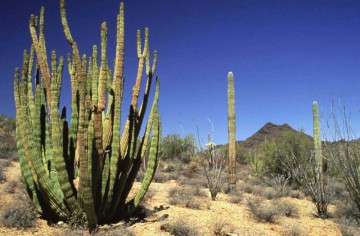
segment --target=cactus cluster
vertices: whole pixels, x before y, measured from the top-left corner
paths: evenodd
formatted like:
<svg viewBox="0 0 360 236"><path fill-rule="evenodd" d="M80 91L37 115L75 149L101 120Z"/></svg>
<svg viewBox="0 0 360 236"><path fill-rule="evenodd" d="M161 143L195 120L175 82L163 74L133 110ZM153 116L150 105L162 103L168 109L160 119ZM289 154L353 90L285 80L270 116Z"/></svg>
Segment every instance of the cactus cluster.
<svg viewBox="0 0 360 236"><path fill-rule="evenodd" d="M145 29L145 42L142 49L140 31L137 32L138 71L135 84L132 91L132 97L128 116L122 131L120 122L123 92L124 38L124 4L120 3L120 11L117 17L116 55L113 72L109 67L107 55L107 23L101 24L101 36L100 61L98 65L98 49L95 45L91 56L80 56L78 46L71 34L67 21L65 6L65 0L60 0L61 20L65 36L73 52L68 55L67 61L71 82L71 112L69 120L65 106L60 112L59 105L64 63L64 58L56 55L55 51L51 52L50 64L48 61L44 30L44 8L41 9L40 17L31 16L29 25L32 41L30 52L24 51L22 71L15 69L14 94L16 106L16 129L18 152L20 160L23 181L29 194L37 209L44 217L67 221L74 220L87 223L89 227L118 219L134 211L137 207L148 189L154 175L158 160L159 145L161 141L161 121L158 113L159 79L156 77L156 91L143 136L139 136L145 115L157 59L157 54L155 50L152 67L150 63L148 29ZM143 159L147 154L148 158L146 171L140 187L132 199L128 197ZM147 78L143 99L139 100L144 68Z"/></svg>
<svg viewBox="0 0 360 236"><path fill-rule="evenodd" d="M228 152L229 160L229 188L233 188L236 184L236 132L235 111L235 95L234 82L233 73L229 71L228 76L228 132L229 154Z"/></svg>

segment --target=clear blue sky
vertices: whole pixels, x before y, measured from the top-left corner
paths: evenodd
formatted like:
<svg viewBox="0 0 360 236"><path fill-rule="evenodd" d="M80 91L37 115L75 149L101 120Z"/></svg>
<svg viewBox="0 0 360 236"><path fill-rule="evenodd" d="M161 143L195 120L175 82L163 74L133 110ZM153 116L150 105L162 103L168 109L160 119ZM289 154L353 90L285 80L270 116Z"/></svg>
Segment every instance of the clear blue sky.
<svg viewBox="0 0 360 236"><path fill-rule="evenodd" d="M342 96L347 109L353 112L352 117L354 128L359 131L360 81L360 1L274 0L226 0L222 1L200 0L125 0L125 69L126 87L125 96L128 100L137 69L136 46L136 29L150 27L150 47L159 51L159 61L156 75L161 77L160 111L163 121L163 134L188 132L197 133L193 119L199 127L201 136L205 139L211 127L208 118L214 123L214 142L219 143L227 143L227 73L232 70L235 78L237 139L241 140L248 137L268 121L278 124L287 123L296 129L303 127L310 135L312 131L311 105L313 101L317 100L322 113L328 114L330 110L330 98ZM29 49L31 41L28 28L28 21L31 13L39 14L41 5L45 6L45 30L48 52L54 49L61 55L66 56L70 49L63 35L59 15L59 4L57 0L13 0L1 2L0 43L0 112L11 116L15 115L13 96L13 77L14 67L21 66L23 49ZM92 45L100 42L100 23L107 20L109 31L109 50L113 51L115 40L115 20L119 5L119 1L67 0L67 8L69 24L82 53L90 54ZM65 73L62 95L63 105L67 105L70 87L67 73ZM114 56L111 52L108 60L113 61Z"/></svg>

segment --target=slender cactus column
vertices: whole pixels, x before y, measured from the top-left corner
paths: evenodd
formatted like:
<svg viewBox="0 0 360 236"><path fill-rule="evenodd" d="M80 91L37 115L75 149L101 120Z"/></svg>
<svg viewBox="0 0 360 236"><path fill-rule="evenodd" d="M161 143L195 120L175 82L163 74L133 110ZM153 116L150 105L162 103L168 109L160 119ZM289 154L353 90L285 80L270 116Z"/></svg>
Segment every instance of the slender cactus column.
<svg viewBox="0 0 360 236"><path fill-rule="evenodd" d="M312 113L313 111L313 125L314 145L314 153L316 169L317 173L321 173L322 171L322 151L320 135L319 119L318 114L318 106L317 102L313 102Z"/></svg>
<svg viewBox="0 0 360 236"><path fill-rule="evenodd" d="M228 135L229 151L228 156L229 154L229 188L231 189L235 187L236 183L236 133L235 112L235 95L234 84L233 73L229 71L228 76Z"/></svg>

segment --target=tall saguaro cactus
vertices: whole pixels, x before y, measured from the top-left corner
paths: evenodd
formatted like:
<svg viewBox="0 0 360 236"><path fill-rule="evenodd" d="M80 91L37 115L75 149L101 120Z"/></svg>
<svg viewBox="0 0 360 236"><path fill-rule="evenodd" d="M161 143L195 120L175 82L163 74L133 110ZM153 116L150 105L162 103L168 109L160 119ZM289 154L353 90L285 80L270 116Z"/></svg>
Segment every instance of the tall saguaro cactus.
<svg viewBox="0 0 360 236"><path fill-rule="evenodd" d="M235 93L234 84L233 73L229 71L228 76L228 132L229 154L228 152L229 160L229 189L233 188L236 184L236 132L235 111Z"/></svg>
<svg viewBox="0 0 360 236"><path fill-rule="evenodd" d="M313 102L312 110L313 116L313 126L314 146L314 154L316 170L318 173L322 173L323 171L322 167L323 167L322 148L320 134L320 129L318 111L318 106L317 102Z"/></svg>
<svg viewBox="0 0 360 236"><path fill-rule="evenodd" d="M314 157L312 169L313 171L313 180L306 183L309 189L317 210L318 215L322 218L326 218L328 215L327 207L328 205L328 194L326 190L326 182L324 170L323 165L323 159L321 142L320 133L320 129L318 111L318 106L317 102L313 102L312 110L313 116L313 124L314 146L314 153L313 157Z"/></svg>
<svg viewBox="0 0 360 236"><path fill-rule="evenodd" d="M145 29L145 44L142 51L140 30L137 34L137 45L139 65L128 116L121 134L121 110L123 93L124 39L124 4L120 3L120 11L117 18L116 54L113 73L109 67L107 53L107 25L104 21L101 27L100 66L98 62L98 53L97 46L93 47L92 56L81 56L77 43L73 38L66 18L65 0L60 0L61 20L65 36L72 49L72 55L68 55L67 61L71 84L71 115L69 125L65 107L59 112L59 104L64 62L64 57L58 57L53 50L48 63L44 29L44 8L41 9L40 19L32 15L30 19L30 30L32 41L30 52L24 51L21 79L19 69L15 69L14 94L16 106L17 143L23 180L30 196L39 212L45 217L54 217L60 220L74 220L88 223L89 227L118 219L133 212L139 205L149 187L157 167L159 146L161 139L161 123L158 111L159 79L156 77L156 91L145 130L144 135L140 138L140 131L145 115L157 59L157 51L154 52L153 65L150 64L148 29ZM149 157L146 172L142 183L133 199L127 199L143 159L147 153ZM143 99L139 101L139 95L145 67L147 79Z"/></svg>

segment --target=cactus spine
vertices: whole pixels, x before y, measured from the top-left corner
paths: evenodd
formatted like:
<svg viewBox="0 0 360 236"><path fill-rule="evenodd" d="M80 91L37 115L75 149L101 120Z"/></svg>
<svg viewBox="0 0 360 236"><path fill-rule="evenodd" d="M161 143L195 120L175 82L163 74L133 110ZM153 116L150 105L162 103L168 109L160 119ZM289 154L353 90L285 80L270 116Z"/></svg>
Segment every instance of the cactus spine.
<svg viewBox="0 0 360 236"><path fill-rule="evenodd" d="M115 220L129 214L137 208L149 187L155 172L158 160L158 151L161 139L161 123L158 111L159 79L156 78L156 89L144 135L139 137L142 124L145 116L157 60L157 51L154 52L153 65L150 65L149 40L149 31L145 28L145 45L142 53L140 31L137 32L139 65L128 116L122 134L120 130L121 125L120 118L123 94L124 36L124 4L120 3L120 12L117 17L117 36L115 66L113 76L108 64L107 51L107 23L101 24L101 40L100 65L98 65L98 51L95 45L91 57L84 55L81 59L78 45L72 36L66 17L65 0L60 0L60 14L65 36L72 49L72 55L68 55L67 62L71 83L71 121L68 125L65 106L59 113L59 105L64 63L63 57L58 58L55 52L51 53L50 63L48 63L44 30L44 8L41 9L40 19L32 15L30 19L30 33L33 42L29 54L24 50L21 78L19 69L15 69L14 94L16 107L17 143L24 184L38 211L46 217L55 217L60 220L69 220L75 218L77 222L87 222L91 228L99 224ZM143 158L149 152L147 169L141 186L134 198L129 200L127 197L132 187ZM145 91L139 108L139 97L144 68L146 72L147 78ZM35 90L31 87L35 84Z"/></svg>
<svg viewBox="0 0 360 236"><path fill-rule="evenodd" d="M235 95L234 84L233 73L229 71L228 76L228 132L229 154L228 152L229 160L229 187L230 189L236 186L236 132L235 111Z"/></svg>

